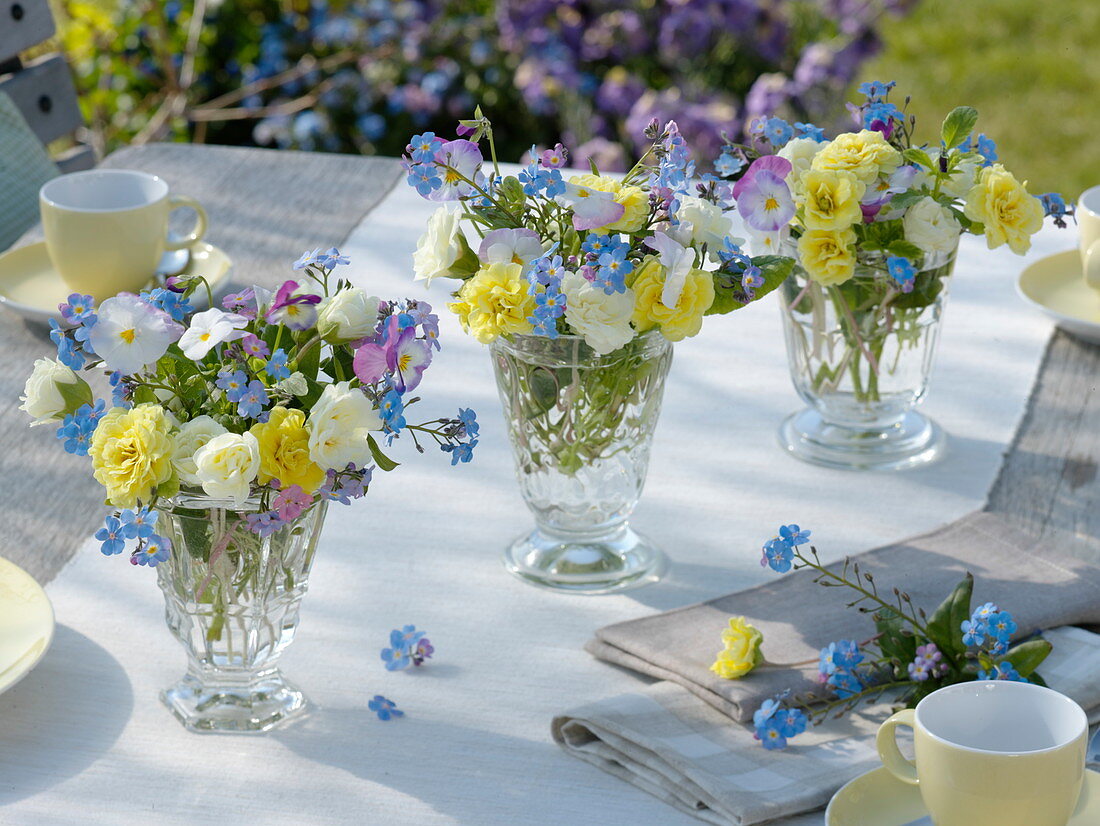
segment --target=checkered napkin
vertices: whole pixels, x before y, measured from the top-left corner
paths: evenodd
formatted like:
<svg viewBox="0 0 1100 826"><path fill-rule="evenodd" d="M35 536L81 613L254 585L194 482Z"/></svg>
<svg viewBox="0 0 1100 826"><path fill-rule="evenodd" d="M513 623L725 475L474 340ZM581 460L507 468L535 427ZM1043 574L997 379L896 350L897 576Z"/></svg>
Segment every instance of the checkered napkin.
<svg viewBox="0 0 1100 826"><path fill-rule="evenodd" d="M782 751L767 751L754 739L751 725L739 724L675 682L659 682L635 693L620 695L580 707L552 720L553 737L570 754L596 766L709 823L747 826L786 817L785 826L820 825L820 810L842 784L879 765L875 744L876 728L892 711L887 704L877 704L807 730ZM1092 721L1100 718L1100 636L1068 625L1045 633L1055 648L1040 670L1050 685L1083 705Z"/></svg>
<svg viewBox="0 0 1100 826"><path fill-rule="evenodd" d="M14 103L6 93L0 91L0 252L10 247L39 218L38 190L42 184L58 175L58 170Z"/></svg>

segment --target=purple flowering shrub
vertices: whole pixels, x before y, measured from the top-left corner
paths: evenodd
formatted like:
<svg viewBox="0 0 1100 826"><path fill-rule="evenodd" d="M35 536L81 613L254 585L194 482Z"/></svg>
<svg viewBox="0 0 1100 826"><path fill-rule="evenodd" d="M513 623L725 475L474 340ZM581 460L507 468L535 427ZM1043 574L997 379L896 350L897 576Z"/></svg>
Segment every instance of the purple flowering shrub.
<svg viewBox="0 0 1100 826"><path fill-rule="evenodd" d="M778 573L807 569L814 572L814 581L826 587L843 587L854 598L847 605L870 615L875 627L866 640L837 640L822 648L817 663L820 689L800 698L787 693L766 701L754 715L755 736L767 750L786 747L788 740L805 730L808 723L819 723L864 703L886 699L911 708L931 692L948 685L975 680L1007 680L1044 684L1036 670L1053 649L1051 643L1035 633L1013 640L1020 629L1010 613L989 602L971 610L974 581L969 572L930 616L897 586L889 594L880 594L874 574L847 558L841 566L823 566L814 547L809 545L810 531L786 524L762 549L761 565Z"/></svg>
<svg viewBox="0 0 1100 826"><path fill-rule="evenodd" d="M445 130L477 103L499 118L507 112L509 126L498 134L502 158L518 158L532 141L550 147L560 140L574 147L578 162L592 156L605 171L626 170L644 148L638 137L651 119L674 120L699 155L713 158L721 147L721 132L738 140L752 116L776 114L828 124L839 115L837 101L864 61L880 48L876 25L885 13L904 14L916 0L659 0L655 2L598 0L339 0L323 3L285 3L274 0L230 0L205 6L200 38L191 38L193 3L140 0L108 10L68 1L62 41L74 65L87 119L101 151L132 141L174 139L400 156L407 133Z"/></svg>

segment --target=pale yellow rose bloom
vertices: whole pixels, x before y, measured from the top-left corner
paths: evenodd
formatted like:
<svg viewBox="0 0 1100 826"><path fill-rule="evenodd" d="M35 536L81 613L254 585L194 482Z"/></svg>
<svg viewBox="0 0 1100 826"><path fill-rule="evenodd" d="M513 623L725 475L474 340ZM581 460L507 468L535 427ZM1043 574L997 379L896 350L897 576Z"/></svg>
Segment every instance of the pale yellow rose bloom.
<svg viewBox="0 0 1100 826"><path fill-rule="evenodd" d="M649 216L649 195L640 187L629 185L624 186L619 180L608 176L588 174L570 177L570 183L613 194L615 201L624 207L624 213L620 220L594 231L606 231L632 233L642 230Z"/></svg>
<svg viewBox="0 0 1100 826"><path fill-rule="evenodd" d="M1026 182L1022 184L1000 164L994 164L981 170L977 183L967 194L964 211L968 219L984 224L988 249L994 249L1006 243L1014 253L1022 255L1030 249L1032 235L1041 229L1044 217L1044 211L1039 199L1029 194L1026 188Z"/></svg>
<svg viewBox="0 0 1100 826"><path fill-rule="evenodd" d="M458 315L464 329L482 343L489 343L501 334L523 334L532 332L532 324L526 319L534 313L535 298L528 293L528 284L523 275L523 266L515 263L496 262L482 266L476 275L464 282L458 294L458 301L449 304L449 308Z"/></svg>
<svg viewBox="0 0 1100 826"><path fill-rule="evenodd" d="M305 414L300 410L281 407L273 407L267 422L254 425L249 431L256 438L259 448L260 464L257 479L260 484L266 484L272 479L278 479L283 490L297 484L307 494L314 494L325 479L325 470L311 460L309 445L310 432L307 428Z"/></svg>
<svg viewBox="0 0 1100 826"><path fill-rule="evenodd" d="M806 228L812 230L842 230L862 221L862 213L860 202L866 190L866 186L853 173L844 171L811 169L802 175L799 186L802 192L803 223Z"/></svg>
<svg viewBox="0 0 1100 826"><path fill-rule="evenodd" d="M146 402L128 410L118 407L110 409L100 420L92 437L89 450L95 478L106 490L108 500L118 508L135 508L139 500L147 500L157 486L169 481L173 473L172 457L175 446L171 431L175 424L171 415L158 405Z"/></svg>
<svg viewBox="0 0 1100 826"><path fill-rule="evenodd" d="M854 245L856 240L855 232L850 227L843 230L808 230L799 238L797 246L800 264L811 278L824 286L831 286L843 283L853 277L856 258Z"/></svg>
<svg viewBox="0 0 1100 826"><path fill-rule="evenodd" d="M716 655L716 660L709 669L723 679L739 679L747 674L764 660L760 649L763 641L763 636L760 631L746 621L745 617L735 617L729 619L729 627L723 631L722 638L725 648Z"/></svg>
<svg viewBox="0 0 1100 826"><path fill-rule="evenodd" d="M813 158L810 168L814 170L849 171L867 186L872 185L878 176L889 176L901 165L902 159L901 153L887 142L881 133L873 130L863 130L857 133L843 133L825 145Z"/></svg>
<svg viewBox="0 0 1100 826"><path fill-rule="evenodd" d="M695 335L700 331L704 314L713 302L715 295L712 274L699 269L693 269L688 272L676 308L669 308L662 301L665 277L665 270L656 258L650 258L639 270L632 284L635 296L635 306L631 321L637 330L644 332L658 325L664 337L675 342Z"/></svg>

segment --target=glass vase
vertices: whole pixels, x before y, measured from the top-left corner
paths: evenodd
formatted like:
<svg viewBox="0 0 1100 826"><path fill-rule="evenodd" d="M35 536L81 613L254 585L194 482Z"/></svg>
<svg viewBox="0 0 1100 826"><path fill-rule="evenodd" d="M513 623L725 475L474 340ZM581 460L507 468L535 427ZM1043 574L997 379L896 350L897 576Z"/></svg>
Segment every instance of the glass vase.
<svg viewBox="0 0 1100 826"><path fill-rule="evenodd" d="M303 693L283 677L278 665L281 654L293 640L298 625L300 604L308 586L308 579L328 501L317 502L292 521L264 538L249 530L245 517L261 509L254 499L242 506L196 494L182 493L162 508L157 527L173 542L169 558L157 566L158 581L165 597L167 626L188 654L187 674L161 692L161 699L186 728L201 732L263 732L304 713L308 703Z"/></svg>
<svg viewBox="0 0 1100 826"><path fill-rule="evenodd" d="M794 456L819 465L852 470L899 470L927 464L940 456L946 441L942 429L917 409L927 392L955 258L954 248L950 252L926 256L909 292L903 292L888 273L882 256L861 256L853 277L840 285L825 286L811 279L798 263L779 291L791 379L806 408L789 416L779 428L779 443Z"/></svg>
<svg viewBox="0 0 1100 826"><path fill-rule="evenodd" d="M657 331L650 331L610 354L598 355L579 336L498 338L490 345L495 374L511 444L520 491L535 520L535 528L507 547L503 558L510 572L530 583L561 591L592 594L610 593L658 580L668 568L665 554L629 526L629 518L640 497L645 481L653 433L659 416L665 379L672 360L672 344Z"/></svg>

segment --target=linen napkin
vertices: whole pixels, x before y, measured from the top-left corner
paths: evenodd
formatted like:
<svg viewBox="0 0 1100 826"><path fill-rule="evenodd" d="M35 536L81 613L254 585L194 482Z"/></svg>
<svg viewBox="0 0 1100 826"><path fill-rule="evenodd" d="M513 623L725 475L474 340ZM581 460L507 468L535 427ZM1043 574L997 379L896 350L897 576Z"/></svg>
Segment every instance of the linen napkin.
<svg viewBox="0 0 1100 826"><path fill-rule="evenodd" d="M838 788L855 777L880 765L875 746L876 727L892 712L888 703L875 704L809 729L781 751L767 751L754 739L751 726L736 722L675 683L660 682L634 693L616 696L580 707L552 720L552 735L571 754L647 791L667 803L708 823L747 826L785 817L784 826L821 826L821 811ZM1051 686L1076 700L1089 712L1090 722L1100 719L1100 636L1079 628L1061 627L1044 634L1055 646L1040 671Z"/></svg>
<svg viewBox="0 0 1100 826"><path fill-rule="evenodd" d="M818 690L816 661L820 648L837 639L865 639L871 626L867 615L845 607L844 595L814 583L814 571L801 571L777 578L771 583L699 604L602 628L585 648L599 658L660 679L675 681L734 720L747 721L764 700L787 688L797 692ZM933 532L851 557L863 571L870 572L888 600L895 584L909 594L914 604L931 612L969 570L975 576L974 607L990 601L1011 612L1019 627L1018 635L1065 625L1100 625L1100 567L1061 553L1045 543L1005 527L998 517L980 511ZM769 663L815 662L811 666L759 669L743 680L722 680L709 670L730 617L743 615L764 634L762 650Z"/></svg>

